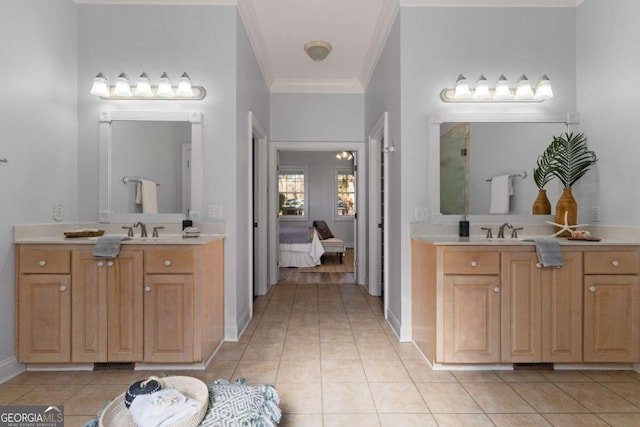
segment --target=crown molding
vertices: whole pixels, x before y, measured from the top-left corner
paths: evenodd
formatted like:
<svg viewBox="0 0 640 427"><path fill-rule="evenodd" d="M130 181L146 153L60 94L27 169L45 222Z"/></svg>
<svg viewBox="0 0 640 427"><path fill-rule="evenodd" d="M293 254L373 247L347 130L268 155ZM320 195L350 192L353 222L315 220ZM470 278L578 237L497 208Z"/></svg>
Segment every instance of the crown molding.
<svg viewBox="0 0 640 427"><path fill-rule="evenodd" d="M362 87L366 88L374 72L390 32L399 10L399 0L385 0L382 5L380 13L367 51L363 63L359 78Z"/></svg>
<svg viewBox="0 0 640 427"><path fill-rule="evenodd" d="M245 29L247 35L265 82L268 88L273 82L273 70L267 53L267 49L262 36L262 30L253 3L249 0L237 0L238 12L244 25Z"/></svg>
<svg viewBox="0 0 640 427"><path fill-rule="evenodd" d="M585 0L399 0L400 7L577 7Z"/></svg>
<svg viewBox="0 0 640 427"><path fill-rule="evenodd" d="M270 93L310 93L341 94L364 94L364 89L360 81L356 79L334 80L315 80L311 81L305 80L281 80L273 81L269 89Z"/></svg>

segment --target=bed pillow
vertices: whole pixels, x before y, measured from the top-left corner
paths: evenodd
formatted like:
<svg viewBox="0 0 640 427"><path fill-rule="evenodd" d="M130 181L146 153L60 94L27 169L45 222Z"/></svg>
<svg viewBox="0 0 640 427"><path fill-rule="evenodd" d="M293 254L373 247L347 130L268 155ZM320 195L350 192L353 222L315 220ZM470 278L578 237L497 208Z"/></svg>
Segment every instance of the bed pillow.
<svg viewBox="0 0 640 427"><path fill-rule="evenodd" d="M317 229L320 239L323 240L334 237L334 236L328 226L324 220L317 220L313 221L313 226Z"/></svg>

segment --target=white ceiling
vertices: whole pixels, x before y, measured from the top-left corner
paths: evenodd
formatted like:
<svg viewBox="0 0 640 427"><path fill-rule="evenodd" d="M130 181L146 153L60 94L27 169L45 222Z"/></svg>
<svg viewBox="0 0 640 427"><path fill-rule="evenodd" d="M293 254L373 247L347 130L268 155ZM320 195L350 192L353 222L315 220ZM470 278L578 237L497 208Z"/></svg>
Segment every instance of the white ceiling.
<svg viewBox="0 0 640 427"><path fill-rule="evenodd" d="M367 85L399 7L575 7L584 0L181 0L75 0L79 3L162 4L178 4L237 5L270 92L362 93ZM324 61L313 61L305 53L303 47L305 43L314 40L325 40L332 44L333 50Z"/></svg>

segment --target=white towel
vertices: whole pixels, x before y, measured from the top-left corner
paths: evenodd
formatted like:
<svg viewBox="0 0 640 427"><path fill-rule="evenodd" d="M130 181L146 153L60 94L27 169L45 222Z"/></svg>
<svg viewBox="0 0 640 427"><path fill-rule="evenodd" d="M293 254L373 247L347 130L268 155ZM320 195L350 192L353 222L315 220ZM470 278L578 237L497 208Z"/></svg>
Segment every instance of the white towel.
<svg viewBox="0 0 640 427"><path fill-rule="evenodd" d="M500 175L492 178L491 183L490 213L495 214L508 214L510 207L510 196L514 193L511 184L511 179L509 175Z"/></svg>
<svg viewBox="0 0 640 427"><path fill-rule="evenodd" d="M150 394L144 394L136 396L129 409L131 415L135 423L140 427L149 427L172 426L186 417L197 413L200 408L199 402L184 395L175 389L171 388L166 388Z"/></svg>
<svg viewBox="0 0 640 427"><path fill-rule="evenodd" d="M143 213L158 213L157 196L157 187L155 182L150 180L140 179L136 189L136 204L142 204Z"/></svg>

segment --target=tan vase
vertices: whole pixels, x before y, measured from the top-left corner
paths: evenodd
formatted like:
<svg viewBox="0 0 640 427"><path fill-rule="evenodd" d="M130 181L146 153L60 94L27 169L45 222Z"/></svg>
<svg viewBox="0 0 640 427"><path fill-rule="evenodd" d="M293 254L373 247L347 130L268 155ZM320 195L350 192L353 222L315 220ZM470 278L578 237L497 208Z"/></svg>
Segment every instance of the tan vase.
<svg viewBox="0 0 640 427"><path fill-rule="evenodd" d="M540 189L537 197L533 204L532 211L532 215L547 215L551 214L551 204L547 197L546 190Z"/></svg>
<svg viewBox="0 0 640 427"><path fill-rule="evenodd" d="M556 205L556 209L555 222L558 224L564 224L565 220L565 213L567 213L567 225L573 225L577 224L577 203L572 194L572 189L569 187L564 189ZM566 231L557 237L570 237L570 233ZM560 230L557 226L556 228L556 232Z"/></svg>

